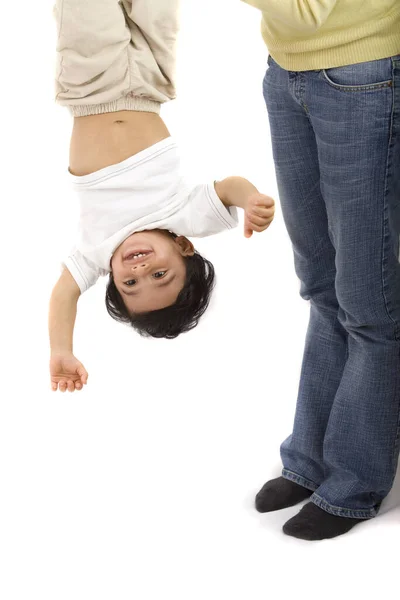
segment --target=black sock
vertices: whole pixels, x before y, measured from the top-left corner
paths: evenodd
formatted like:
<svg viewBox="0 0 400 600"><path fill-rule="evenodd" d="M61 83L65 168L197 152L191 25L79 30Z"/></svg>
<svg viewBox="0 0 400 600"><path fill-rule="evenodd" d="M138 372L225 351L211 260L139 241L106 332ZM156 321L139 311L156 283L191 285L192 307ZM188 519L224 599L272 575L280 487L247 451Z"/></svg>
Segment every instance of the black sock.
<svg viewBox="0 0 400 600"><path fill-rule="evenodd" d="M320 540L333 538L346 533L356 525L366 519L358 519L343 517L339 517L328 513L317 506L312 501L304 506L297 515L285 523L283 530L285 534L304 540Z"/></svg>
<svg viewBox="0 0 400 600"><path fill-rule="evenodd" d="M263 486L256 496L255 504L257 511L263 513L283 509L297 504L312 495L312 491L300 485L282 477L280 477L269 481Z"/></svg>

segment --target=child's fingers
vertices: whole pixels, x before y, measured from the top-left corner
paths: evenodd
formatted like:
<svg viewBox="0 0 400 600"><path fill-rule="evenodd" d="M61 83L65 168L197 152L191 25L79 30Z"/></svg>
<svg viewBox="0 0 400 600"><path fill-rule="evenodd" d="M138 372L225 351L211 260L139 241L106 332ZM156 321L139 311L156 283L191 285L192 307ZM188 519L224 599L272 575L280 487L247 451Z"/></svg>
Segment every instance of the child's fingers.
<svg viewBox="0 0 400 600"><path fill-rule="evenodd" d="M59 389L61 392L65 392L67 388L67 384L65 380L61 380L59 383Z"/></svg>
<svg viewBox="0 0 400 600"><path fill-rule="evenodd" d="M252 207L250 211L250 215L254 215L263 218L268 218L274 215L274 209L260 206L255 206L257 207Z"/></svg>
<svg viewBox="0 0 400 600"><path fill-rule="evenodd" d="M248 220L249 226L253 228L253 229L258 228L262 228L270 225L274 218L273 216L272 216L268 218L263 218L250 216Z"/></svg>
<svg viewBox="0 0 400 600"><path fill-rule="evenodd" d="M254 223L250 223L250 226L254 232L258 232L259 233L264 231L269 228L270 225L272 221L271 222L265 223L265 221L262 225L258 225Z"/></svg>
<svg viewBox="0 0 400 600"><path fill-rule="evenodd" d="M67 387L67 388L69 392L73 392L75 389L75 385L74 381L70 380L68 380Z"/></svg>
<svg viewBox="0 0 400 600"><path fill-rule="evenodd" d="M259 206L268 207L270 208L275 206L275 201L271 197L261 194L257 196L252 198L254 205Z"/></svg>
<svg viewBox="0 0 400 600"><path fill-rule="evenodd" d="M249 215L248 220L248 222L251 227L255 227L257 226L261 227L265 225L267 223L268 219L261 217L253 215Z"/></svg>
<svg viewBox="0 0 400 600"><path fill-rule="evenodd" d="M246 238L250 238L252 236L253 232L252 227L249 221L247 214L245 214L244 225L244 235Z"/></svg>
<svg viewBox="0 0 400 600"><path fill-rule="evenodd" d="M88 378L88 374L84 367L82 365L77 371L83 385L86 385L87 383Z"/></svg>
<svg viewBox="0 0 400 600"><path fill-rule="evenodd" d="M58 387L58 384L56 382L52 382L51 385L52 392L53 391L57 391Z"/></svg>

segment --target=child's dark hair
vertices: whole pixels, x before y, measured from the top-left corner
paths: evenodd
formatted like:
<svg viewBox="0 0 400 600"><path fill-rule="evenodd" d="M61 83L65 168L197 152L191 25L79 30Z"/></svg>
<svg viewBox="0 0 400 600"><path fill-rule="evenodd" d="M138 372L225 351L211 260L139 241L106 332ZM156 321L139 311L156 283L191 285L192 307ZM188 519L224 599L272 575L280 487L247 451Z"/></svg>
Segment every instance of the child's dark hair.
<svg viewBox="0 0 400 600"><path fill-rule="evenodd" d="M112 273L110 273L106 291L106 308L111 317L119 322L128 323L141 335L147 337L172 339L185 332L189 331L197 326L199 320L208 307L215 282L215 271L212 263L203 257L196 251L193 256L184 257L186 269L186 277L185 284L174 305L158 310L133 315L129 313L115 284Z"/></svg>

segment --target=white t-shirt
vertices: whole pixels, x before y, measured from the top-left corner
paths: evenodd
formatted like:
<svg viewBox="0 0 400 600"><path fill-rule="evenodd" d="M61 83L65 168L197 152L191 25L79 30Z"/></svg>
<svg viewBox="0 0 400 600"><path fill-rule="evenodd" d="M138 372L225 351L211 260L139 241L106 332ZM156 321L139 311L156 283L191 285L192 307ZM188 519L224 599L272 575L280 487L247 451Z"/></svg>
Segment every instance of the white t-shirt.
<svg viewBox="0 0 400 600"><path fill-rule="evenodd" d="M188 237L205 237L235 227L238 223L236 208L227 209L216 194L214 183L202 184L192 187L182 175L177 145L170 137L119 163L84 176L69 175L80 202L80 217L78 241L69 255L63 263L69 270L83 293L101 277L111 272L110 261L115 250L133 233L144 230L163 229Z"/></svg>

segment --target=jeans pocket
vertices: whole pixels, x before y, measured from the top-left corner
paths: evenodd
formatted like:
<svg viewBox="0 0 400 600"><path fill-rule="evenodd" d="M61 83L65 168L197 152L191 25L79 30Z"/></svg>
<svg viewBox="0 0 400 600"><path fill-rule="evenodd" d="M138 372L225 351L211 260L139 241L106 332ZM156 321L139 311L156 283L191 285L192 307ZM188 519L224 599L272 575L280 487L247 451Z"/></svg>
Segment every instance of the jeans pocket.
<svg viewBox="0 0 400 600"><path fill-rule="evenodd" d="M324 79L330 86L343 91L361 91L379 89L393 86L393 63L391 58L378 60L321 70L321 74Z"/></svg>

